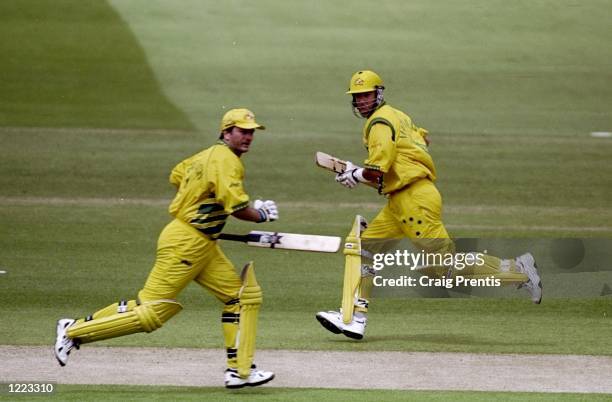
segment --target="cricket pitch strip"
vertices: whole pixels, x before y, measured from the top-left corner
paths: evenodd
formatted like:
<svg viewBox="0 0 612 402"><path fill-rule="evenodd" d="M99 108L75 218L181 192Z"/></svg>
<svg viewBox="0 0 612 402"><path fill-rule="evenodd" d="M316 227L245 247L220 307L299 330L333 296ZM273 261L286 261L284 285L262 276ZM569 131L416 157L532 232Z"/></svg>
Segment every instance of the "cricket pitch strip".
<svg viewBox="0 0 612 402"><path fill-rule="evenodd" d="M256 362L262 369L274 371L277 378L266 386L280 387L423 390L458 390L527 392L612 393L612 356L488 354L407 352L365 352L274 350L257 350ZM223 387L224 353L221 349L102 347L86 346L72 353L66 367L60 367L55 359L51 346L8 346L0 346L0 377L4 381L54 382L58 384L112 384L135 385L206 386Z"/></svg>

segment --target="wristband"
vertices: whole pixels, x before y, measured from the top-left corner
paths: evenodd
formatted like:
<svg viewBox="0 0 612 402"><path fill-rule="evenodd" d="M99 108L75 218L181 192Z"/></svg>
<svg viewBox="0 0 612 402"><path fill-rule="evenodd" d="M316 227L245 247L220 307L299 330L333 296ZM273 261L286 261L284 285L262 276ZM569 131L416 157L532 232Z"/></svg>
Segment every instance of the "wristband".
<svg viewBox="0 0 612 402"><path fill-rule="evenodd" d="M268 216L264 210L263 209L259 209L256 211L258 211L260 216L260 220L256 223L260 223L265 222L268 220Z"/></svg>
<svg viewBox="0 0 612 402"><path fill-rule="evenodd" d="M364 183L368 181L368 180L364 178L363 174L364 170L363 168L359 168L351 171L351 175L356 181Z"/></svg>

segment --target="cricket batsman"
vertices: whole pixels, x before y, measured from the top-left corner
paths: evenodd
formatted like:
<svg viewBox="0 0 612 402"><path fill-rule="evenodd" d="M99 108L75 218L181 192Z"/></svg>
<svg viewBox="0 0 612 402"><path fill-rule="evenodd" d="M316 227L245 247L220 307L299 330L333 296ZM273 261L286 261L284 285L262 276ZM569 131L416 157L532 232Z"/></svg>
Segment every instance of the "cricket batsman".
<svg viewBox="0 0 612 402"><path fill-rule="evenodd" d="M83 344L140 332L152 332L183 309L176 297L192 280L211 292L222 304L221 320L227 357L227 369L224 376L226 388L238 388L265 384L274 378L274 373L257 369L253 362L258 311L262 302L262 291L256 280L252 262L247 264L239 277L231 261L223 253L216 240L230 216L258 223L278 220L279 215L275 202L257 200L249 207L249 197L243 188L244 166L239 158L250 149L256 128L262 131L265 127L256 122L254 114L249 109L231 109L221 119L219 140L216 144L180 162L171 172L169 180L178 190L169 207L169 212L174 219L162 230L158 240L156 261L144 285L135 299L118 301L81 319L63 318L57 322L57 335L54 351L60 366L66 365L71 350Z"/></svg>
<svg viewBox="0 0 612 402"><path fill-rule="evenodd" d="M387 199L387 203L370 224L358 215L345 242L345 268L341 311L318 312L316 319L329 331L355 339L363 339L367 320L368 300L372 286L373 272L367 258L373 251L362 248L362 240L409 238L417 250L422 250L429 253L455 253L455 247L447 232L441 219L442 203L441 197L434 183L436 179L436 169L428 148L428 131L415 125L409 116L386 103L383 95L384 87L382 79L373 71L363 70L355 73L350 80L348 93L352 98L353 113L357 116L365 119L362 134L362 140L368 155L362 168L347 161L345 172L336 174L336 181L350 189L361 183L375 183L380 191ZM468 266L460 272L462 276L476 278L493 276L505 284L515 284L526 289L534 303L540 304L542 296L541 282L533 256L528 253L511 260L504 260L488 255L484 255L484 264ZM424 271L427 275L440 276L440 271L432 268L431 272Z"/></svg>

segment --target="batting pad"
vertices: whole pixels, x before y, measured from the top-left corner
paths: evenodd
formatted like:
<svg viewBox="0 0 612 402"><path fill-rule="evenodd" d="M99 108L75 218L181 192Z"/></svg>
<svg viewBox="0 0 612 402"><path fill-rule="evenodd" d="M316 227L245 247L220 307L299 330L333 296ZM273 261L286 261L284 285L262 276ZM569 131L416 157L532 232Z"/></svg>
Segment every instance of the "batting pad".
<svg viewBox="0 0 612 402"><path fill-rule="evenodd" d="M165 299L145 302L128 312L114 314L110 316L79 323L69 328L66 334L73 339L77 339L82 343L88 343L122 336L140 332L151 332L159 328L168 320L176 314L182 309L182 305L174 300L168 300Z"/></svg>
<svg viewBox="0 0 612 402"><path fill-rule="evenodd" d="M352 228L349 234L346 238L343 252L345 256L345 264L342 301L342 308L343 322L347 324L351 322L353 317L356 293L361 281L361 238L362 222L365 223L365 219L358 214L355 218Z"/></svg>
<svg viewBox="0 0 612 402"><path fill-rule="evenodd" d="M262 294L262 290L256 279L254 269L253 262L250 262L242 269L241 278L244 284L239 293L240 305L239 340L237 357L238 373L242 378L246 378L250 375L251 367L254 359L257 324L259 311L263 300Z"/></svg>

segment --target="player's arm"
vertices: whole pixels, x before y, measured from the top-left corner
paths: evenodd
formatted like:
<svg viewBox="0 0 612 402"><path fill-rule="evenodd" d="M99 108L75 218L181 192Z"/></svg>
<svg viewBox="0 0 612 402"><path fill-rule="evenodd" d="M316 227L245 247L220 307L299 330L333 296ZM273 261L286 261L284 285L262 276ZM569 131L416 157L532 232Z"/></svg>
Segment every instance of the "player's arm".
<svg viewBox="0 0 612 402"><path fill-rule="evenodd" d="M258 223L278 220L279 215L277 207L275 202L271 200L261 201L263 200L255 200L253 206L253 207L248 206L244 208L236 211L231 215L239 219Z"/></svg>
<svg viewBox="0 0 612 402"><path fill-rule="evenodd" d="M259 212L255 209L251 207L246 207L246 208L236 211L231 215L241 220L249 221L253 222L257 222L260 218Z"/></svg>
<svg viewBox="0 0 612 402"><path fill-rule="evenodd" d="M383 175L382 171L377 170L373 170L368 168L364 168L362 174L364 178L365 179L370 182L377 183L379 183Z"/></svg>
<svg viewBox="0 0 612 402"><path fill-rule="evenodd" d="M343 173L336 174L336 181L349 188L353 188L358 182L365 183L371 182L375 184L377 188L382 179L383 172L368 168L362 168L353 164L349 160L346 163L346 171Z"/></svg>
<svg viewBox="0 0 612 402"><path fill-rule="evenodd" d="M395 155L395 134L392 128L385 124L374 124L370 130L368 141L368 147L369 153L368 158L365 162L365 167L361 168L347 161L347 167L344 173L337 175L336 180L347 187L352 188L359 182L363 183L370 182L377 184L381 183L384 172L387 172Z"/></svg>
<svg viewBox="0 0 612 402"><path fill-rule="evenodd" d="M389 170L396 155L396 134L393 128L386 124L378 123L371 127L368 139L368 157L364 163L364 168L369 170L373 174L377 173L377 177L381 176Z"/></svg>
<svg viewBox="0 0 612 402"><path fill-rule="evenodd" d="M234 161L230 158L226 158L219 161L220 162L216 172L216 196L220 204L225 205L227 212L238 219L259 223L273 221L277 220L279 216L277 207L275 202L271 200L255 200L252 206L249 205L249 197L244 189L243 184L244 173L242 165Z"/></svg>

